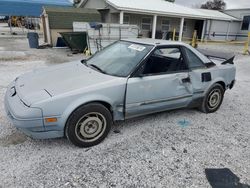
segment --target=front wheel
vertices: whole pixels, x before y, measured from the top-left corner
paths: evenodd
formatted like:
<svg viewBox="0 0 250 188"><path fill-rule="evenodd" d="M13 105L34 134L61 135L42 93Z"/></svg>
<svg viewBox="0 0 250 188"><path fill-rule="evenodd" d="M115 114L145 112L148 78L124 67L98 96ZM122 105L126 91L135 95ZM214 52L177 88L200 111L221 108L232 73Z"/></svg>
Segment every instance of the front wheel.
<svg viewBox="0 0 250 188"><path fill-rule="evenodd" d="M79 147L90 147L98 144L103 141L108 134L111 128L112 122L112 118L111 114L107 108L102 105L97 103L92 103L94 104L88 104L78 108L75 112L72 113L67 122L65 132L66 136L70 142Z"/></svg>
<svg viewBox="0 0 250 188"><path fill-rule="evenodd" d="M214 84L207 93L200 107L200 110L205 113L212 113L218 110L220 107L223 101L224 95L225 90L224 89L220 84Z"/></svg>

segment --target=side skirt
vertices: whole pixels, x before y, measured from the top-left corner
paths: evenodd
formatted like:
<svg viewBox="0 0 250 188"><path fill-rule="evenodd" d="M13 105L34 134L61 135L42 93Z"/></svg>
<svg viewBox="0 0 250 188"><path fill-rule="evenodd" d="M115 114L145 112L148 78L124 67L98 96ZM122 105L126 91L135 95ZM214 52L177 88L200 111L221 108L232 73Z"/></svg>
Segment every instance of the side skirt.
<svg viewBox="0 0 250 188"><path fill-rule="evenodd" d="M200 97L198 98L197 98L191 101L189 105L188 104L187 108L195 108L199 107L202 103L204 99L204 97Z"/></svg>

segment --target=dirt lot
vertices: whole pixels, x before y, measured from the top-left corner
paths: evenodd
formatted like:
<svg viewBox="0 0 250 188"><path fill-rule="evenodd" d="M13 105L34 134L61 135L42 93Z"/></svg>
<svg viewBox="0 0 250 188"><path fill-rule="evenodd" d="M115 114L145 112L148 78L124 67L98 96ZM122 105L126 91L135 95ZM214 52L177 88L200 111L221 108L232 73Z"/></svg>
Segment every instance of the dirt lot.
<svg viewBox="0 0 250 188"><path fill-rule="evenodd" d="M99 145L88 149L80 149L73 146L65 139L41 140L33 140L25 136L13 127L6 118L4 111L3 100L7 85L19 75L32 69L56 64L82 58L82 55L67 56L70 52L65 49L55 49L29 50L26 38L10 39L6 37L0 39L0 187L134 187L211 187L206 177L205 169L215 169L229 168L240 180L240 184L245 187L250 184L250 96L250 56L241 56L242 47L236 46L227 46L203 45L202 48L215 49L236 54L237 78L237 83L234 89L226 93L224 101L219 111L213 114L204 114L194 109L188 109L161 113L127 121L115 126L105 141ZM184 120L190 124L182 127L178 122ZM236 179L228 177L225 181L230 182Z"/></svg>

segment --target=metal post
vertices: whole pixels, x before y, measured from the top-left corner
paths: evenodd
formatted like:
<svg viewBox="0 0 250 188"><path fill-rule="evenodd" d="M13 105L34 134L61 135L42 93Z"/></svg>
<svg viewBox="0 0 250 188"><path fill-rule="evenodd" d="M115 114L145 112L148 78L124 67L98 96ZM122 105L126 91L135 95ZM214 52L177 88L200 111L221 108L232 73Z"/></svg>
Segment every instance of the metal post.
<svg viewBox="0 0 250 188"><path fill-rule="evenodd" d="M229 21L228 24L227 32L226 36L226 40L229 40L229 36L230 32L231 21Z"/></svg>
<svg viewBox="0 0 250 188"><path fill-rule="evenodd" d="M182 41L183 30L184 26L184 22L185 20L183 16L181 19L180 26L179 37L179 41Z"/></svg>
<svg viewBox="0 0 250 188"><path fill-rule="evenodd" d="M192 41L192 47L196 48L197 46L197 30L195 30L193 34Z"/></svg>
<svg viewBox="0 0 250 188"><path fill-rule="evenodd" d="M13 32L12 27L12 18L10 14L9 19L10 34L12 35Z"/></svg>
<svg viewBox="0 0 250 188"><path fill-rule="evenodd" d="M175 41L176 33L176 29L174 27L172 40Z"/></svg>
<svg viewBox="0 0 250 188"><path fill-rule="evenodd" d="M246 42L245 43L244 50L243 54L245 55L249 54L250 55L249 47L250 39L250 32L248 32L248 38Z"/></svg>
<svg viewBox="0 0 250 188"><path fill-rule="evenodd" d="M121 26L119 26L119 40L121 40Z"/></svg>
<svg viewBox="0 0 250 188"><path fill-rule="evenodd" d="M29 34L30 26L30 22L29 17L27 17L28 23L28 32Z"/></svg>
<svg viewBox="0 0 250 188"><path fill-rule="evenodd" d="M157 15L154 15L153 20L152 33L152 39L155 39L156 34L157 20Z"/></svg>

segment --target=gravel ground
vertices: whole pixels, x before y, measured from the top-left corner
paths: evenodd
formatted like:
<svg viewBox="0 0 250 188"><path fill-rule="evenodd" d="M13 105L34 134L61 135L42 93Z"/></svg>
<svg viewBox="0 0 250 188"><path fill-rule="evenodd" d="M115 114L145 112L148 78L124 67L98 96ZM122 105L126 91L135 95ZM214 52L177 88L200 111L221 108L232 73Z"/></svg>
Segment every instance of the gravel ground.
<svg viewBox="0 0 250 188"><path fill-rule="evenodd" d="M234 89L226 93L224 101L219 111L213 114L204 114L192 109L179 110L151 115L119 123L115 126L105 141L97 146L86 149L79 149L70 144L66 139L34 140L25 136L13 127L8 121L4 113L3 100L7 85L17 76L32 69L81 58L81 55L67 56L69 52L64 49L54 49L32 50L28 49L26 39L0 39L0 187L133 187L211 187L206 177L205 169L219 169L228 168L238 177L243 187L250 185L250 125L249 121L250 113L249 109L250 79L249 75L250 67L250 56L241 56L242 46L202 45L201 48L212 49L229 52L236 54L237 77L237 83ZM190 122L187 126L179 126L179 121Z"/></svg>

